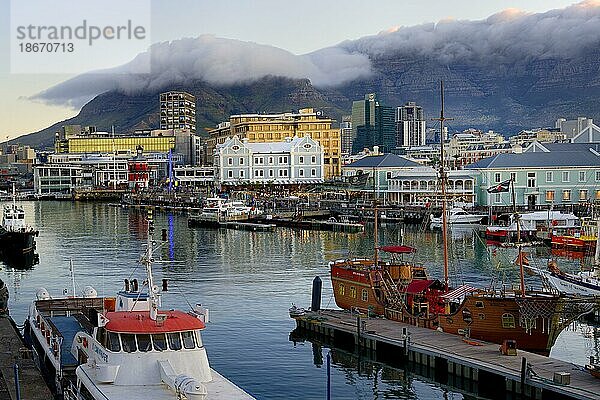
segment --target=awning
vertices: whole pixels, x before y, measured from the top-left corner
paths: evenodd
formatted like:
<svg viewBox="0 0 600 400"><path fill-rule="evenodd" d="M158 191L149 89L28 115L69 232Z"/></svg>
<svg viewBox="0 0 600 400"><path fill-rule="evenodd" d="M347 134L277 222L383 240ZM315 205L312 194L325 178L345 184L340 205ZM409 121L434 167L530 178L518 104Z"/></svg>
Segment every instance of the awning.
<svg viewBox="0 0 600 400"><path fill-rule="evenodd" d="M407 287L405 291L408 294L415 294L420 293L424 291L432 285L435 281L436 280L413 280Z"/></svg>
<svg viewBox="0 0 600 400"><path fill-rule="evenodd" d="M412 253L416 252L416 249L408 246L381 246L383 247L379 247L379 250L390 253L405 254Z"/></svg>
<svg viewBox="0 0 600 400"><path fill-rule="evenodd" d="M443 299L451 301L454 300L459 299L463 297L467 294L479 290L468 285L463 285L441 296Z"/></svg>

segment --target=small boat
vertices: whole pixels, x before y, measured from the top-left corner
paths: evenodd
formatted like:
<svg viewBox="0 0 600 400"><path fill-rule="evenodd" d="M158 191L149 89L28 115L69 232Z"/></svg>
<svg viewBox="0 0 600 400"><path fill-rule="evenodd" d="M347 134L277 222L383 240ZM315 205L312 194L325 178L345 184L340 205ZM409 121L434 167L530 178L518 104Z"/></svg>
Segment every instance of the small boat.
<svg viewBox="0 0 600 400"><path fill-rule="evenodd" d="M516 222L511 222L508 226L496 225L486 227L485 233L485 237L488 241L496 243L517 243L519 234L520 234L520 240L525 243L529 243L538 242L537 231L531 224L520 221L520 232L518 232Z"/></svg>
<svg viewBox="0 0 600 400"><path fill-rule="evenodd" d="M16 198L13 184L13 199L12 204L4 206L3 213L2 224L0 227L0 252L2 256L8 259L17 259L34 252L35 247L35 238L40 233L32 227L26 224L25 217L25 213L23 207L16 204Z"/></svg>
<svg viewBox="0 0 600 400"><path fill-rule="evenodd" d="M99 297L91 285L85 288L80 296L76 296L74 282L72 297L52 298L46 289L40 288L30 307L24 330L26 339L34 349L42 369L57 395L67 400L164 400L253 399L249 395L210 367L205 346L201 334L208 321L208 310L198 304L189 311L173 310L160 310L161 296L169 290L164 279L161 288L155 284L152 269L154 243L149 233L146 250L140 259L147 273L140 289L137 279L125 280L124 288L114 297ZM153 230L151 220L149 226L150 234Z"/></svg>
<svg viewBox="0 0 600 400"><path fill-rule="evenodd" d="M289 309L289 314L291 318L296 318L305 315L306 311L304 308L298 307L293 303L292 302L292 306Z"/></svg>
<svg viewBox="0 0 600 400"><path fill-rule="evenodd" d="M246 221L255 216L261 214L261 211L253 207L246 206L242 201L232 201L221 198L208 198L205 205L199 214L191 215L188 220L188 226L212 226L217 227L224 223L238 221Z"/></svg>
<svg viewBox="0 0 600 400"><path fill-rule="evenodd" d="M454 207L447 212L447 223L451 225L466 224L478 224L487 216L480 214L471 214L467 212L463 209L459 207ZM441 227L443 223L442 216L436 217L432 214L430 217L431 228L437 228Z"/></svg>

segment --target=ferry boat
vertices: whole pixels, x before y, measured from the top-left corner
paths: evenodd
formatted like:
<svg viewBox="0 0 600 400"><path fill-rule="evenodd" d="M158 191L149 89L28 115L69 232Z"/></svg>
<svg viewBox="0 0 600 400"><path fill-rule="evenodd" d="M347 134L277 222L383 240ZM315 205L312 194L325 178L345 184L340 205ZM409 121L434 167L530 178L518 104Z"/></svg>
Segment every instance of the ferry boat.
<svg viewBox="0 0 600 400"><path fill-rule="evenodd" d="M35 249L35 238L40 233L32 227L27 225L25 221L25 213L23 207L17 205L13 185L13 199L12 204L4 206L3 212L2 223L0 227L0 254L4 257L13 259L22 257L25 255L33 253Z"/></svg>
<svg viewBox="0 0 600 400"><path fill-rule="evenodd" d="M46 289L39 289L29 311L29 315L25 323L25 337L32 344L41 366L57 393L68 400L94 400L231 399L253 399L248 394L211 368L201 334L208 319L208 310L198 305L188 312L177 310L160 310L161 296L168 289L166 279L162 283L162 290L156 285L152 274L153 242L149 233L146 251L140 259L146 270L146 277L142 284L147 290L139 289L137 280L125 280L124 290L118 292L116 297L98 297L94 288L87 286L80 297L52 298Z"/></svg>
<svg viewBox="0 0 600 400"><path fill-rule="evenodd" d="M442 205L442 229L444 260L444 281L429 278L425 267L402 259L405 254L415 253L416 249L405 246L395 246L379 247L377 243L377 211L376 207L374 229L375 245L373 258L339 260L329 263L335 301L340 308L384 316L390 319L416 326L439 330L473 339L501 344L506 340L514 340L520 349L547 355L560 332L574 320L582 315L581 310L586 307L569 307L576 302L588 303L583 299L547 292L526 290L524 280L523 257L519 257L520 263L520 286L515 289L476 289L466 284L452 289L449 284L447 221L445 188L444 151L441 145L440 170ZM379 260L380 250L392 256L389 260ZM443 93L440 121L443 129ZM521 244L517 244L521 256Z"/></svg>

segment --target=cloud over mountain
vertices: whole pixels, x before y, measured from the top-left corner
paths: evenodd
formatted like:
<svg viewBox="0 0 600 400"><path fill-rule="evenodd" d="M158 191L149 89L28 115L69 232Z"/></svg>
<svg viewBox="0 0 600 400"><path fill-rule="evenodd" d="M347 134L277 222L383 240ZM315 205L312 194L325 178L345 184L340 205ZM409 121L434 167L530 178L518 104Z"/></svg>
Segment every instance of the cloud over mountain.
<svg viewBox="0 0 600 400"><path fill-rule="evenodd" d="M468 64L482 68L492 65L525 64L531 60L558 59L574 59L591 48L600 47L600 0L588 0L563 9L553 10L544 13L530 14L513 9L506 10L479 21L449 20L409 27L392 28L376 35L342 43L304 55L296 55L276 47L206 35L155 44L145 53L139 55L130 63L99 74L90 73L81 75L50 88L34 97L37 100L79 107L97 94L113 90L131 94L153 91L184 84L194 80L202 80L210 84L223 85L250 82L269 75L293 78L309 78L316 87L336 86L375 74L372 60L393 57L428 59L450 66L454 63ZM151 74L134 74L137 63L151 62Z"/></svg>

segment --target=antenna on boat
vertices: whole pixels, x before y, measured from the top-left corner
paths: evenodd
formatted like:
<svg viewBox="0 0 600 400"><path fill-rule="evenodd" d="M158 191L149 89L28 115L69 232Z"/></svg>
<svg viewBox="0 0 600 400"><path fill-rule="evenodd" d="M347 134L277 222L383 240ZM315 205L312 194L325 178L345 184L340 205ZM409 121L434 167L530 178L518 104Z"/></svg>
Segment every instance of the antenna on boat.
<svg viewBox="0 0 600 400"><path fill-rule="evenodd" d="M442 210L442 231L443 245L444 267L444 287L447 292L449 285L448 249L447 225L446 204L446 179L444 155L444 122L446 121L453 120L453 118L446 118L444 115L444 90L443 79L440 83L441 106L440 117L431 119L440 122L440 173Z"/></svg>
<svg viewBox="0 0 600 400"><path fill-rule="evenodd" d="M521 296L525 297L524 269L523 264L523 257L521 240L520 217L516 207L516 199L514 183L514 179L511 178L510 180L512 192L512 199L514 216L517 230L517 237L518 259L520 279L520 284Z"/></svg>
<svg viewBox="0 0 600 400"><path fill-rule="evenodd" d="M74 299L76 296L76 289L74 273L74 268L73 261L74 260L70 259L70 268L69 266L71 278L72 284L72 291Z"/></svg>
<svg viewBox="0 0 600 400"><path fill-rule="evenodd" d="M153 217L153 213L150 208L148 211L148 232L146 253L142 258L142 262L146 269L148 290L150 305L149 312L150 310L150 319L156 321L158 313L158 308L160 304L160 296L158 287L154 285L152 272L153 254L153 234L154 230Z"/></svg>

